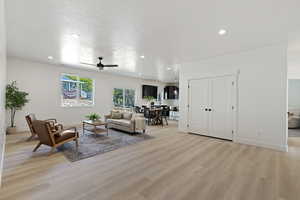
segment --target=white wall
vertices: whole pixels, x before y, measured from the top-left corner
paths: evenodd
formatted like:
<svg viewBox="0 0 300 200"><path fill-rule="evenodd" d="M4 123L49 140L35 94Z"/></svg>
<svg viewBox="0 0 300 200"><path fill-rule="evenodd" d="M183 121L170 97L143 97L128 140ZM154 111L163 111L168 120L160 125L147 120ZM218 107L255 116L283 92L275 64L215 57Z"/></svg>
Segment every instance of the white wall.
<svg viewBox="0 0 300 200"><path fill-rule="evenodd" d="M295 51L295 49L291 50L290 48L287 53L288 65L288 79L300 79L300 51L298 46ZM295 44L292 42L290 42L289 47L293 46Z"/></svg>
<svg viewBox="0 0 300 200"><path fill-rule="evenodd" d="M5 35L6 33L4 15L4 0L0 0L0 187L1 185L1 178L3 166L4 151L5 141L5 106L5 95L6 75L6 40Z"/></svg>
<svg viewBox="0 0 300 200"><path fill-rule="evenodd" d="M232 74L236 74L240 71L238 78L238 109L237 132L235 136L235 141L237 142L257 145L286 151L287 145L287 60L286 56L287 46L283 44L253 50L230 55L207 59L199 62L183 64L180 70L180 122L179 126L181 131L187 131L187 109L188 93L187 84L189 79L194 78L205 77L217 75Z"/></svg>
<svg viewBox="0 0 300 200"><path fill-rule="evenodd" d="M96 112L102 115L108 114L113 106L112 101L112 96L113 88L130 88L136 90L137 102L137 106L145 103L141 98L141 94L142 84L157 85L159 91L163 91L165 83L153 81L114 75L102 73L98 71L88 71L57 65L47 64L29 61L21 59L9 57L7 63L7 81L10 82L16 80L20 89L29 93L30 102L26 105L22 111L18 111L16 115L16 123L19 131L28 130L24 116L29 113L35 113L39 119L56 118L64 124L69 125L79 124L84 118L84 116L92 112ZM59 81L61 73L72 73L87 77L93 78L95 81L95 107L79 107L67 108L61 107L60 96L60 81Z"/></svg>

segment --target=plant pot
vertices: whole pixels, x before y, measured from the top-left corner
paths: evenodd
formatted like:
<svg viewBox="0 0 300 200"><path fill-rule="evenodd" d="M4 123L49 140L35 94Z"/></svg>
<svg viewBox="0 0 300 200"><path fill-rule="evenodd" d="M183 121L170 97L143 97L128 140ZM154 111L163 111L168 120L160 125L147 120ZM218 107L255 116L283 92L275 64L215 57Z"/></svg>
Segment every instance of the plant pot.
<svg viewBox="0 0 300 200"><path fill-rule="evenodd" d="M7 134L13 134L17 132L17 128L15 127L7 127L7 131L6 129Z"/></svg>

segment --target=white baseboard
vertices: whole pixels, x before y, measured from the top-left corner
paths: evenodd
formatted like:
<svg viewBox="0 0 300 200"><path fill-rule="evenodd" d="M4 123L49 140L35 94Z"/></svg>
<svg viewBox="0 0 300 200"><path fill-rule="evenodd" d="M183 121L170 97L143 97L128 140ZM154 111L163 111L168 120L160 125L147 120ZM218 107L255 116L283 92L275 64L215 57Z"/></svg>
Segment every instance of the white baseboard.
<svg viewBox="0 0 300 200"><path fill-rule="evenodd" d="M286 152L288 152L288 145L284 145L274 144L263 142L247 138L237 137L236 137L234 142L244 144L257 146L270 149Z"/></svg>
<svg viewBox="0 0 300 200"><path fill-rule="evenodd" d="M178 130L180 132L188 133L189 132L187 128L185 128L179 127Z"/></svg>
<svg viewBox="0 0 300 200"><path fill-rule="evenodd" d="M275 150L279 151L288 152L288 145L279 145L271 143L263 142L252 139L235 136L233 142L237 143L250 145L257 146L261 147ZM189 132L187 128L182 128L178 131L187 133Z"/></svg>
<svg viewBox="0 0 300 200"><path fill-rule="evenodd" d="M0 189L2 185L2 177L3 169L4 157L5 149L6 137L5 133L6 134L5 132L1 133L0 134L1 134L0 137L1 137L0 140Z"/></svg>

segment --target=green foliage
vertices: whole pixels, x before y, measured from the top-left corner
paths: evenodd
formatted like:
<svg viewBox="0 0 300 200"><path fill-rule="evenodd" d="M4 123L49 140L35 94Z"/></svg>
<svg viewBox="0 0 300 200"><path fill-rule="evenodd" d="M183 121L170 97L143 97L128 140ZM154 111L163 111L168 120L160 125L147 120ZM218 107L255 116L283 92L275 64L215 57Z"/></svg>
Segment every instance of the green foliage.
<svg viewBox="0 0 300 200"><path fill-rule="evenodd" d="M82 90L86 92L92 92L93 88L93 80L89 78L80 78L80 82L82 82L84 83L81 83L82 87Z"/></svg>
<svg viewBox="0 0 300 200"><path fill-rule="evenodd" d="M114 88L113 93L113 100L114 106L119 107L133 107L135 103L135 90L133 89L128 89Z"/></svg>
<svg viewBox="0 0 300 200"><path fill-rule="evenodd" d="M67 75L64 76L74 81L77 81L77 76Z"/></svg>
<svg viewBox="0 0 300 200"><path fill-rule="evenodd" d="M114 106L123 106L123 89L121 89L115 88L113 92L113 98Z"/></svg>
<svg viewBox="0 0 300 200"><path fill-rule="evenodd" d="M86 118L90 120L95 121L101 119L101 116L99 114L95 113L92 113L86 116Z"/></svg>
<svg viewBox="0 0 300 200"><path fill-rule="evenodd" d="M156 99L152 96L145 96L144 99L145 99L149 102L153 101L154 100Z"/></svg>
<svg viewBox="0 0 300 200"><path fill-rule="evenodd" d="M6 109L10 110L11 114L11 127L14 127L14 121L16 110L21 110L22 108L29 100L27 99L28 93L21 91L19 91L19 89L17 86L16 81L11 82L13 83L7 85L6 88L6 106L5 104Z"/></svg>

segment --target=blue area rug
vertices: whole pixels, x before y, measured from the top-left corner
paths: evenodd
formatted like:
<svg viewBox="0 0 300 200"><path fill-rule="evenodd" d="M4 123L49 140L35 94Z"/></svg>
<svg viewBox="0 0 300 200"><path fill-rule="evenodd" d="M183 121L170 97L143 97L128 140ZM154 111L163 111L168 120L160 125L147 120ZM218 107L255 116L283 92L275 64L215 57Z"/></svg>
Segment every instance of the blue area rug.
<svg viewBox="0 0 300 200"><path fill-rule="evenodd" d="M81 129L80 132L78 151L76 151L76 147L75 142L70 142L63 145L57 148L58 150L62 152L69 161L73 162L111 151L118 149L122 147L134 144L150 139L155 138L146 134L137 133L133 134L119 131L118 130L110 129L107 137L106 132L97 134L87 131L83 135Z"/></svg>

